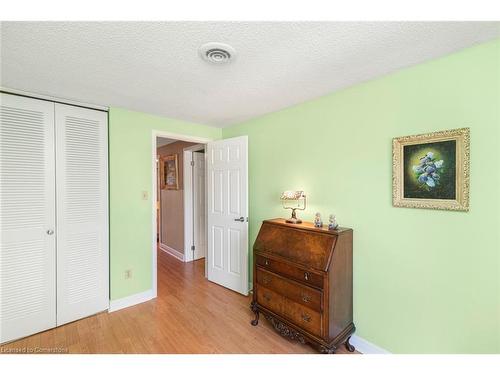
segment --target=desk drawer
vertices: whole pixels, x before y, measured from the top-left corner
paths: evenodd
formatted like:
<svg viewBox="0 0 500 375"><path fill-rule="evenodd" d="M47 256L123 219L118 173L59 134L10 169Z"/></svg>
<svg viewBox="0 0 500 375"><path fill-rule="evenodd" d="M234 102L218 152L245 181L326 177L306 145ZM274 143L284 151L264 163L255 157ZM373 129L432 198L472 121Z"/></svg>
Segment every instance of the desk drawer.
<svg viewBox="0 0 500 375"><path fill-rule="evenodd" d="M322 336L322 315L315 311L292 301L288 299L285 299L284 304L284 316L297 325L301 327L311 333L317 336Z"/></svg>
<svg viewBox="0 0 500 375"><path fill-rule="evenodd" d="M323 275L312 272L297 266L271 259L261 255L256 255L256 264L264 268L291 278L297 281L319 288L323 288Z"/></svg>
<svg viewBox="0 0 500 375"><path fill-rule="evenodd" d="M256 270L256 279L259 284L275 291L280 294L285 296L305 306L313 309L317 311L322 311L322 292L296 282L288 280L274 273L268 271L258 266Z"/></svg>
<svg viewBox="0 0 500 375"><path fill-rule="evenodd" d="M257 287L257 303L267 308L273 312L277 314L283 314L284 297L281 295L263 286L259 285Z"/></svg>

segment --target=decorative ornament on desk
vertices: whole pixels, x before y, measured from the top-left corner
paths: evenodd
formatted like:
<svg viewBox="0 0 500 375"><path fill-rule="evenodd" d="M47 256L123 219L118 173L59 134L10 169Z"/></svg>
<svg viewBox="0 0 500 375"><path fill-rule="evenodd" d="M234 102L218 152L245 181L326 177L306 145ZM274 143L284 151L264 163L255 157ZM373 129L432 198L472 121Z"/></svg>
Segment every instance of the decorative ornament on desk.
<svg viewBox="0 0 500 375"><path fill-rule="evenodd" d="M301 219L297 218L296 214L296 210L305 210L306 206L306 196L303 191L284 191L281 196L281 200L282 202L283 208L293 210L290 218L285 221L288 223L298 224L303 223Z"/></svg>
<svg viewBox="0 0 500 375"><path fill-rule="evenodd" d="M332 214L330 214L329 219L328 229L330 230L334 230L338 228L339 225L336 220L336 216Z"/></svg>
<svg viewBox="0 0 500 375"><path fill-rule="evenodd" d="M321 214L318 212L315 214L314 225L317 228L321 228L323 227L323 223L321 218Z"/></svg>

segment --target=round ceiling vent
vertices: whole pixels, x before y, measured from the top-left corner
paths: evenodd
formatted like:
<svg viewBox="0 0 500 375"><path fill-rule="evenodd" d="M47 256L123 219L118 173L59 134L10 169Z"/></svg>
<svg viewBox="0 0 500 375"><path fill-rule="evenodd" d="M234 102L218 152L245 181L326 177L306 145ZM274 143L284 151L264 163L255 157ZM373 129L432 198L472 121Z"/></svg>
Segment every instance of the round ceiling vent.
<svg viewBox="0 0 500 375"><path fill-rule="evenodd" d="M208 62L216 64L224 64L234 60L235 56L235 52L234 48L229 45L222 43L206 43L200 47L199 52L201 58Z"/></svg>

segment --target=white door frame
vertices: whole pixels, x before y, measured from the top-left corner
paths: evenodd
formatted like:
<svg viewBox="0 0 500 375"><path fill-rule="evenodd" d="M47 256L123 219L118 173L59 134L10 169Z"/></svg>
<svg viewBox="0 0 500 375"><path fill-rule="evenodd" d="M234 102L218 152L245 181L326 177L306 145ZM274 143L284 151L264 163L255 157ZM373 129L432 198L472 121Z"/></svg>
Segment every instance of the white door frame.
<svg viewBox="0 0 500 375"><path fill-rule="evenodd" d="M157 149L157 137L174 139L179 141L183 141L204 144L214 141L215 139L192 136L176 133L167 132L159 130L152 130L152 155L151 162L152 180L151 184L152 198L151 202L152 228L152 298L157 298L157 238L156 240L157 226L156 205L157 199L157 175L156 171Z"/></svg>
<svg viewBox="0 0 500 375"><path fill-rule="evenodd" d="M183 183L184 191L183 195L184 207L184 262L189 262L193 260L193 254L191 248L193 237L194 228L193 221L194 223L193 210L193 179L191 163L194 151L206 150L205 144L199 144L192 146L183 149L183 173L184 185ZM206 179L205 181L205 196L206 194ZM206 199L205 201L205 207L206 205Z"/></svg>

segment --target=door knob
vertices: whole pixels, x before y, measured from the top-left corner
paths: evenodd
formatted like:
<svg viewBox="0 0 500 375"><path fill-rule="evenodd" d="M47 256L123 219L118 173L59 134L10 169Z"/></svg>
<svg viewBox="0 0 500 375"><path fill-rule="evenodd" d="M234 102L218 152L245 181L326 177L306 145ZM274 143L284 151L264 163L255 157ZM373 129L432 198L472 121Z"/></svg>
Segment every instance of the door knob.
<svg viewBox="0 0 500 375"><path fill-rule="evenodd" d="M45 232L49 235L53 235L54 234L54 230L50 229Z"/></svg>
<svg viewBox="0 0 500 375"><path fill-rule="evenodd" d="M245 218L243 217L239 217L241 218L234 219L234 221L244 222L245 220Z"/></svg>

